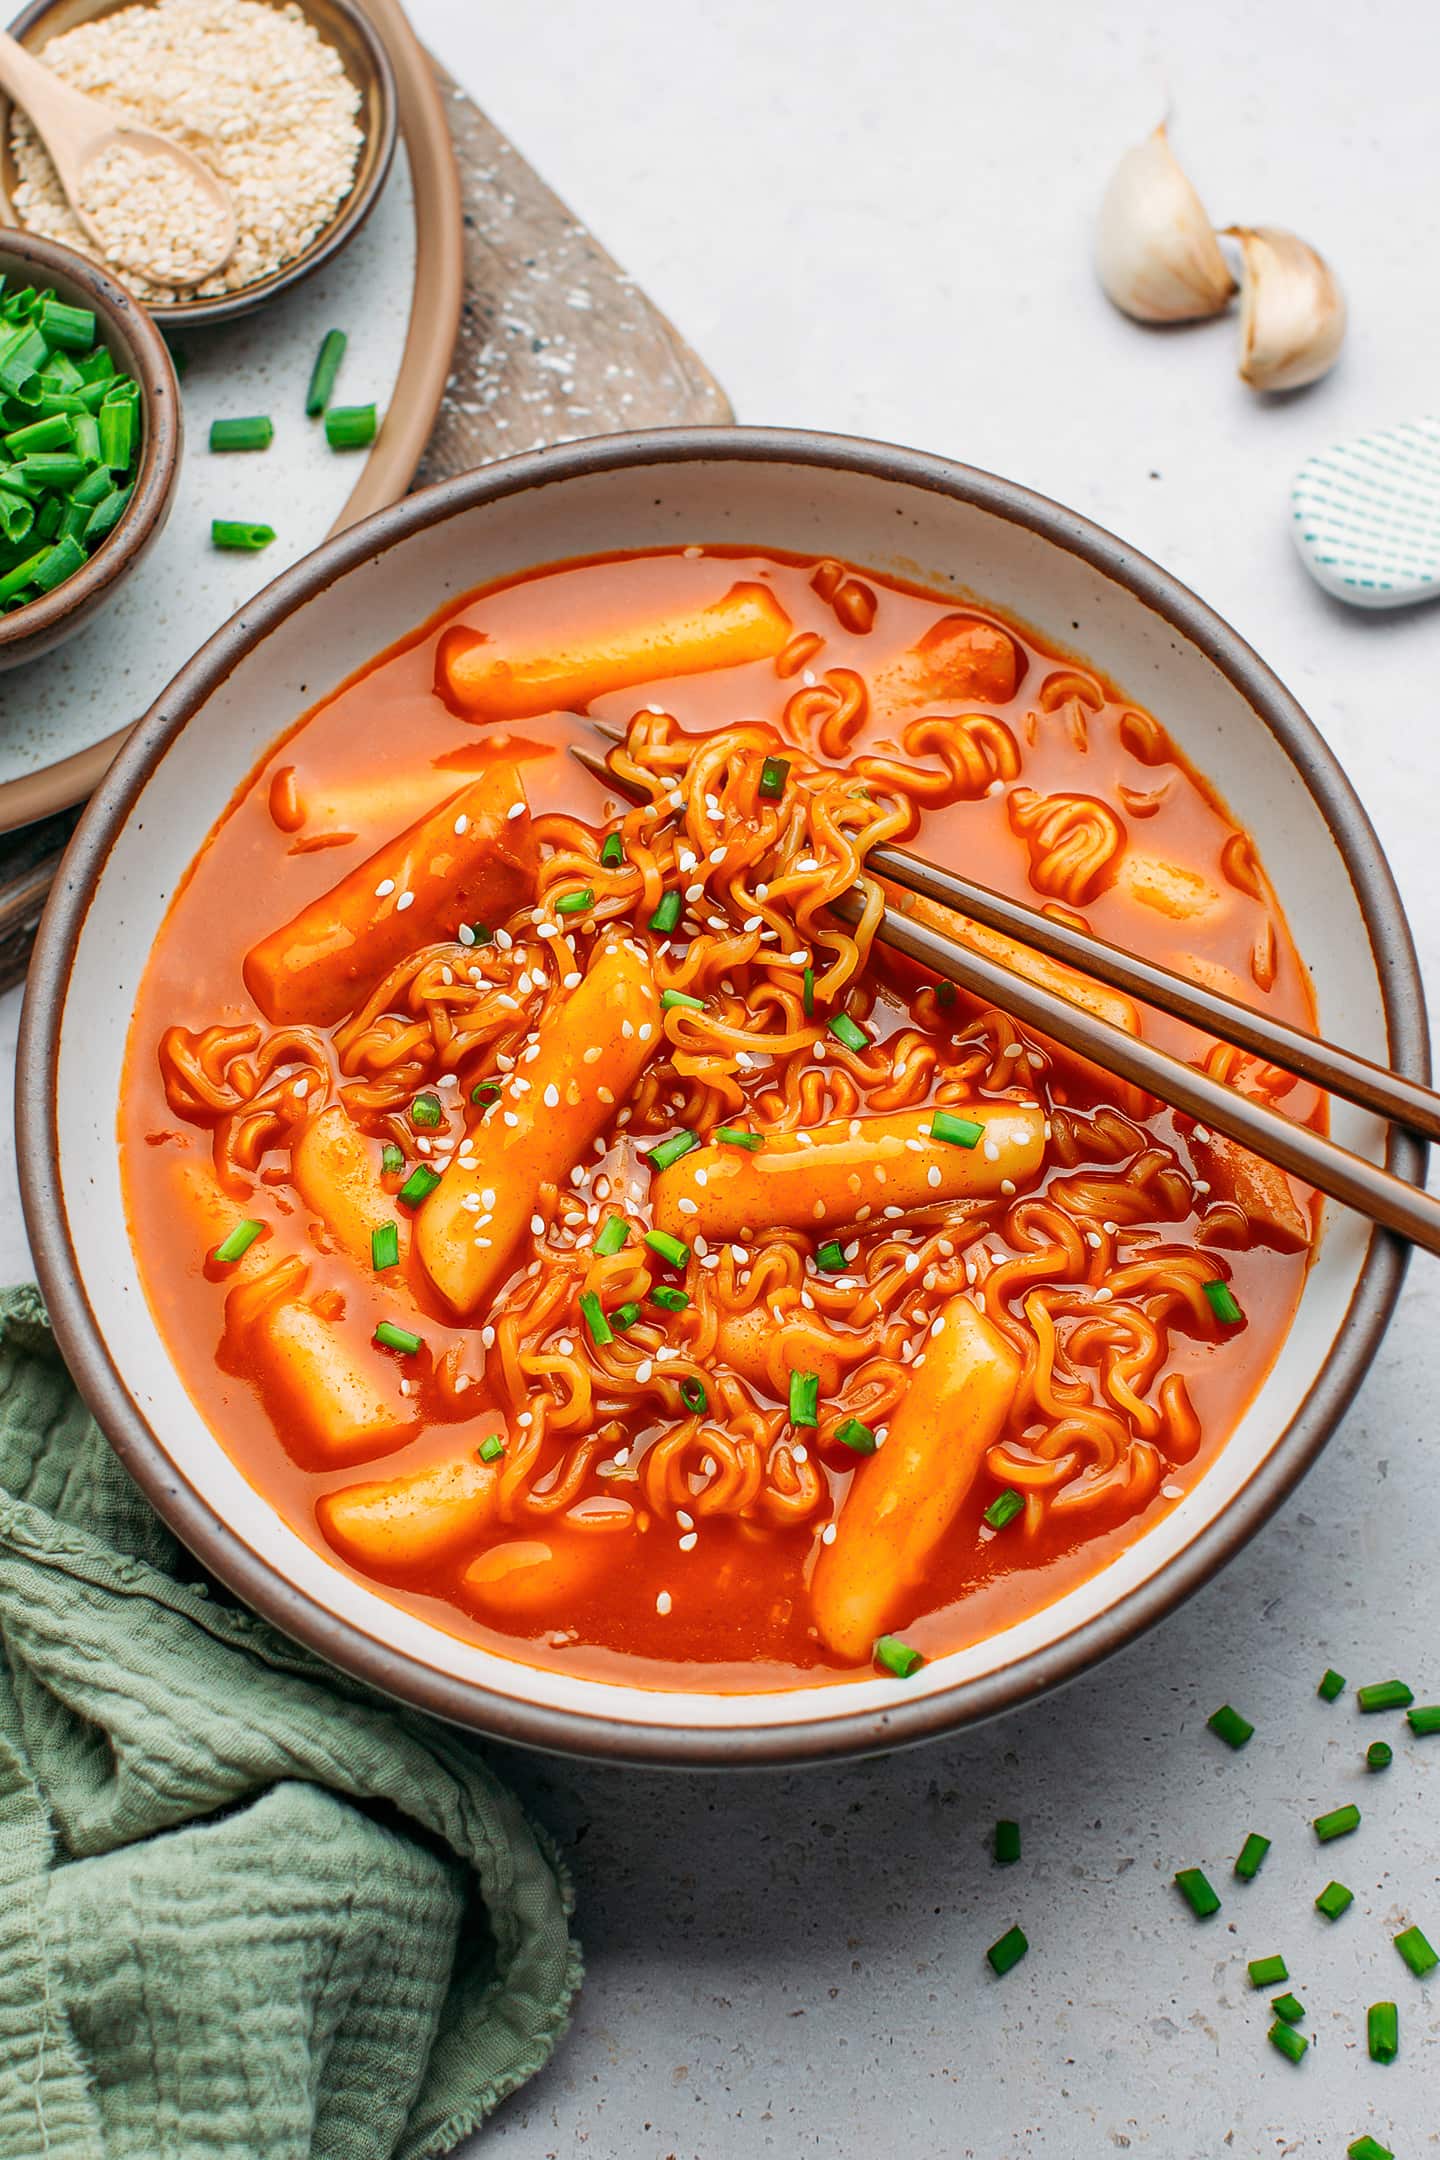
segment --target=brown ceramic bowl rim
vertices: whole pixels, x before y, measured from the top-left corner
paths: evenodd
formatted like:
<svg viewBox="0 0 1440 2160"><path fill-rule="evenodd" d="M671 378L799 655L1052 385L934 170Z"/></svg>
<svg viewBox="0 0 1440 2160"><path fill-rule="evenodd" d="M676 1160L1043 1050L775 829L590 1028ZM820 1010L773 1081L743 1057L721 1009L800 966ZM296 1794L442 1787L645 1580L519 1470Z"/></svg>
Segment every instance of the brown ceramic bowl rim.
<svg viewBox="0 0 1440 2160"><path fill-rule="evenodd" d="M154 321L173 331L208 326L240 317L284 294L332 259L363 226L378 202L392 165L398 134L398 101L395 77L383 39L355 0L327 0L327 4L346 19L358 44L363 46L378 89L377 149L364 185L352 188L339 213L300 255L265 278L235 291L195 301L157 304L148 310ZM12 23L10 34L22 43L56 6L58 0L33 0ZM296 0L309 21L311 12L306 0ZM127 4L127 0L110 0L110 9Z"/></svg>
<svg viewBox="0 0 1440 2160"><path fill-rule="evenodd" d="M18 228L0 227L0 256L26 262L40 283L60 278L82 289L109 332L132 352L145 412L145 438L132 498L115 527L83 567L49 593L0 618L0 653L34 639L55 642L50 635L74 612L91 607L125 576L164 520L179 470L182 430L179 386L167 346L141 304L106 271L68 246ZM37 660L45 649L37 643Z"/></svg>
<svg viewBox="0 0 1440 2160"><path fill-rule="evenodd" d="M1159 1572L1058 1641L996 1671L882 1711L844 1709L797 1724L737 1731L684 1723L659 1725L526 1703L420 1664L336 1617L252 1551L179 1474L122 1381L86 1297L61 1191L56 1092L59 1035L73 961L97 879L144 783L192 715L264 636L342 574L409 536L474 506L606 471L698 461L755 461L851 472L939 493L1025 528L1084 561L1163 619L1224 674L1292 759L1341 848L1370 940L1394 1068L1420 1081L1429 1076L1425 1006L1411 936L1394 880L1372 827L1342 770L1305 713L1251 648L1211 609L1164 570L1089 520L1019 485L933 455L878 442L780 429L705 427L606 436L512 459L429 487L339 535L283 574L201 649L136 728L82 818L44 914L27 985L17 1064L17 1143L27 1227L57 1340L86 1401L132 1476L200 1561L264 1617L335 1665L418 1708L496 1737L563 1753L674 1767L753 1767L836 1759L914 1743L1013 1708L1078 1675L1177 1607L1241 1549L1310 1467L1351 1399L1382 1337L1400 1289L1409 1249L1389 1233L1374 1230L1344 1318L1305 1398L1265 1460L1226 1508ZM1390 1169L1414 1181L1423 1172L1424 1146L1392 1127L1386 1155Z"/></svg>

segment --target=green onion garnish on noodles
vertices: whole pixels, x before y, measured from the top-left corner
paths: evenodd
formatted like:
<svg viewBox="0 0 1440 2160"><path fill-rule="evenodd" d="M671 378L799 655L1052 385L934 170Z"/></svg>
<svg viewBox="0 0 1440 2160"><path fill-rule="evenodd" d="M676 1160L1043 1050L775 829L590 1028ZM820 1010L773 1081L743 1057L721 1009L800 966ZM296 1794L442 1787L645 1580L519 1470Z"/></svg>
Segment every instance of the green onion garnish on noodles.
<svg viewBox="0 0 1440 2160"><path fill-rule="evenodd" d="M346 332L333 329L326 333L318 351L306 393L305 410L308 417L316 417L324 412L330 401L347 344Z"/></svg>
<svg viewBox="0 0 1440 2160"><path fill-rule="evenodd" d="M984 1137L985 1128L982 1123L959 1117L940 1109L931 1116L931 1135L934 1139L972 1151Z"/></svg>
<svg viewBox="0 0 1440 2160"><path fill-rule="evenodd" d="M1025 1955L1028 1950L1028 1940L1018 1925L1013 1927L987 1949L986 1958L996 1975L1002 1977L1010 1971Z"/></svg>
<svg viewBox="0 0 1440 2160"><path fill-rule="evenodd" d="M1440 1958L1418 1926L1412 1926L1394 1938L1394 1946L1413 1975L1423 1977L1440 1962Z"/></svg>
<svg viewBox="0 0 1440 2160"><path fill-rule="evenodd" d="M1217 1320L1223 1325L1229 1326L1238 1325L1243 1319L1244 1315L1228 1284L1218 1279L1203 1284L1203 1291Z"/></svg>
<svg viewBox="0 0 1440 2160"><path fill-rule="evenodd" d="M440 1183L440 1174L424 1163L416 1165L398 1192L397 1197L402 1204L413 1209L419 1206Z"/></svg>
<svg viewBox="0 0 1440 2160"><path fill-rule="evenodd" d="M821 1245L814 1256L817 1269L829 1273L844 1273L847 1264L842 1246L835 1240L828 1240Z"/></svg>
<svg viewBox="0 0 1440 2160"><path fill-rule="evenodd" d="M790 760L772 756L763 761L757 792L762 799L778 800L783 796L790 769Z"/></svg>
<svg viewBox="0 0 1440 2160"><path fill-rule="evenodd" d="M626 859L621 835L617 832L613 832L606 836L600 852L600 861L603 866L611 868L622 866Z"/></svg>
<svg viewBox="0 0 1440 2160"><path fill-rule="evenodd" d="M1289 2024L1277 2020L1269 2029L1267 2037L1272 2045L1293 2064L1298 2064L1307 2050L1309 2043L1306 2037Z"/></svg>
<svg viewBox="0 0 1440 2160"><path fill-rule="evenodd" d="M376 1344L404 1355L417 1355L423 1347L422 1337L389 1321L382 1321L376 1326L373 1339Z"/></svg>
<svg viewBox="0 0 1440 2160"><path fill-rule="evenodd" d="M872 1429L860 1419L852 1416L844 1420L835 1430L836 1441L858 1454L866 1455L874 1453L876 1448L876 1436Z"/></svg>
<svg viewBox="0 0 1440 2160"><path fill-rule="evenodd" d="M257 552L270 545L276 537L274 528L267 524L215 519L211 527L212 544L218 549L230 551Z"/></svg>
<svg viewBox="0 0 1440 2160"><path fill-rule="evenodd" d="M1353 1832L1359 1825L1361 1818L1359 1808L1353 1804L1348 1804L1314 1818L1313 1827L1317 1838L1323 1843Z"/></svg>
<svg viewBox="0 0 1440 2160"><path fill-rule="evenodd" d="M479 1459L482 1463L489 1464L501 1458L505 1451L505 1443L498 1434L490 1434L482 1441L477 1451Z"/></svg>
<svg viewBox="0 0 1440 2160"><path fill-rule="evenodd" d="M1321 1699L1327 1702L1334 1702L1344 1691L1346 1682L1343 1676L1332 1668L1328 1668L1322 1677L1317 1689L1317 1693Z"/></svg>
<svg viewBox="0 0 1440 2160"><path fill-rule="evenodd" d="M503 1091L501 1082L487 1080L476 1082L471 1088L469 1098L472 1105L484 1105L489 1108L500 1096Z"/></svg>
<svg viewBox="0 0 1440 2160"><path fill-rule="evenodd" d="M1407 1713L1407 1720L1413 1732L1418 1736L1430 1736L1440 1731L1440 1705L1428 1705L1411 1709Z"/></svg>
<svg viewBox="0 0 1440 2160"><path fill-rule="evenodd" d="M494 936L493 930L484 923L477 922L460 926L460 942L480 947L488 946L493 942Z"/></svg>
<svg viewBox="0 0 1440 2160"><path fill-rule="evenodd" d="M691 1130L682 1129L650 1151L646 1159L650 1168L657 1172L665 1170L701 1144L699 1136Z"/></svg>
<svg viewBox="0 0 1440 2160"><path fill-rule="evenodd" d="M676 1287L662 1285L654 1288L650 1293L651 1303L668 1312L678 1312L683 1310L691 1303L688 1293Z"/></svg>
<svg viewBox="0 0 1440 2160"><path fill-rule="evenodd" d="M1367 1749L1365 1758L1367 1770L1372 1772L1381 1771L1389 1767L1393 1760L1393 1750L1389 1744L1383 1741L1375 1741Z"/></svg>
<svg viewBox="0 0 1440 2160"><path fill-rule="evenodd" d="M1006 1489L987 1506L983 1514L983 1520L992 1530L1001 1531L1023 1511L1024 1501L1021 1495L1013 1489Z"/></svg>
<svg viewBox="0 0 1440 2160"><path fill-rule="evenodd" d="M1249 1961L1248 1969L1251 1987L1258 1989L1283 1984L1289 1976L1285 1960L1278 1954Z"/></svg>
<svg viewBox="0 0 1440 2160"><path fill-rule="evenodd" d="M263 451L271 446L274 434L273 420L267 414L212 420L208 445L212 453Z"/></svg>
<svg viewBox="0 0 1440 2160"><path fill-rule="evenodd" d="M919 1651L896 1636L886 1635L877 1639L873 1647L873 1661L897 1678L907 1679L924 1664L924 1658ZM1009 1968L997 1966L997 1971Z"/></svg>
<svg viewBox="0 0 1440 2160"><path fill-rule="evenodd" d="M641 1315L641 1305L635 1301L628 1301L612 1309L609 1318L610 1324L614 1333L624 1333L634 1326Z"/></svg>
<svg viewBox="0 0 1440 2160"><path fill-rule="evenodd" d="M667 989L662 992L660 1002L663 1010L685 1009L700 1011L704 1011L704 1000L684 992L672 989Z"/></svg>
<svg viewBox="0 0 1440 2160"><path fill-rule="evenodd" d="M819 1378L815 1373L792 1371L789 1380L789 1417L791 1424L801 1428L818 1426Z"/></svg>
<svg viewBox="0 0 1440 2160"><path fill-rule="evenodd" d="M680 1270L687 1266L690 1256L690 1248L671 1234L658 1230L651 1230L645 1234L644 1243L672 1266Z"/></svg>
<svg viewBox="0 0 1440 2160"><path fill-rule="evenodd" d="M1207 1719L1208 1728L1233 1749L1238 1750L1244 1747L1253 1736L1254 1726L1229 1704L1224 1704Z"/></svg>
<svg viewBox="0 0 1440 2160"><path fill-rule="evenodd" d="M679 888L671 888L664 892L650 919L649 927L658 933L665 934L674 930L680 918L683 902Z"/></svg>
<svg viewBox="0 0 1440 2160"><path fill-rule="evenodd" d="M1371 2060L1382 2063L1392 2062L1398 2054L1398 2009L1393 2001L1373 2003L1367 2010L1367 2032L1368 2050Z"/></svg>
<svg viewBox="0 0 1440 2160"><path fill-rule="evenodd" d="M1305 2014L1304 2004L1292 1993L1287 1992L1272 1999L1270 2007L1277 2017L1290 2024L1297 2024L1303 2021Z"/></svg>
<svg viewBox="0 0 1440 2160"><path fill-rule="evenodd" d="M1386 1682L1362 1686L1356 1690L1356 1701L1361 1712L1372 1713L1410 1707L1414 1700L1413 1691L1402 1681L1395 1679Z"/></svg>
<svg viewBox="0 0 1440 2160"><path fill-rule="evenodd" d="M238 1261L261 1234L265 1226L263 1222L252 1218L243 1220L234 1227L216 1248L213 1257L218 1263L229 1264Z"/></svg>
<svg viewBox="0 0 1440 2160"><path fill-rule="evenodd" d="M1221 1900L1202 1871L1198 1867L1179 1870L1174 1877L1175 1885L1197 1919L1206 1919L1221 1909Z"/></svg>
<svg viewBox="0 0 1440 2160"><path fill-rule="evenodd" d="M374 1226L371 1237L372 1267L378 1273L397 1265L399 1258L398 1226L393 1220Z"/></svg>
<svg viewBox="0 0 1440 2160"><path fill-rule="evenodd" d="M627 1242L630 1234L628 1223L619 1214L611 1214L603 1223L594 1241L593 1250L597 1256L607 1257L619 1252Z"/></svg>
<svg viewBox="0 0 1440 2160"><path fill-rule="evenodd" d="M829 1022L829 1033L844 1046L854 1052L861 1052L869 1048L869 1039L855 1021L847 1014L841 1013Z"/></svg>
<svg viewBox="0 0 1440 2160"><path fill-rule="evenodd" d="M708 1395L703 1383L693 1376L688 1376L679 1382L679 1393L681 1401L686 1410L694 1415L703 1414L708 1408Z"/></svg>
<svg viewBox="0 0 1440 2160"><path fill-rule="evenodd" d="M367 447L375 438L378 426L376 406L371 404L347 407L331 406L325 411L324 426L327 443L334 451Z"/></svg>
<svg viewBox="0 0 1440 2160"><path fill-rule="evenodd" d="M993 1843L993 1857L998 1864L1006 1865L1017 1863L1021 1857L1021 1833L1019 1824L1013 1820L1001 1819L996 1822Z"/></svg>
<svg viewBox="0 0 1440 2160"><path fill-rule="evenodd" d="M716 1127L712 1137L715 1142L739 1147L751 1152L759 1151L764 1145L763 1135L748 1130L727 1126Z"/></svg>
<svg viewBox="0 0 1440 2160"><path fill-rule="evenodd" d="M1346 1886L1332 1879L1317 1896L1314 1902L1317 1908L1327 1920L1336 1921L1353 1902L1353 1892Z"/></svg>
<svg viewBox="0 0 1440 2160"><path fill-rule="evenodd" d="M957 985L948 979L940 979L935 986L935 995L937 1003L942 1007L950 1007L957 1001Z"/></svg>
<svg viewBox="0 0 1440 2160"><path fill-rule="evenodd" d="M815 1006L815 976L813 966L808 965L803 969L802 982L802 996L804 1013L808 1017L813 1017Z"/></svg>
<svg viewBox="0 0 1440 2160"><path fill-rule="evenodd" d="M414 1098L410 1107L410 1115L413 1126L425 1129L438 1128L442 1120L443 1112L440 1098L432 1092L424 1092Z"/></svg>
<svg viewBox="0 0 1440 2160"><path fill-rule="evenodd" d="M565 916L582 914L589 911L595 904L595 893L593 888L587 887L581 890L562 895L556 902L556 913Z"/></svg>
<svg viewBox="0 0 1440 2160"><path fill-rule="evenodd" d="M613 1332L606 1318L597 1294L591 1290L581 1293L579 1301L580 1312L590 1335L597 1346L608 1345L613 1339Z"/></svg>
<svg viewBox="0 0 1440 2160"><path fill-rule="evenodd" d="M1271 1840L1257 1833L1249 1833L1234 1864L1234 1874L1242 1880L1253 1880L1271 1847Z"/></svg>
<svg viewBox="0 0 1440 2160"><path fill-rule="evenodd" d="M386 1142L382 1149L381 1163L382 1175L398 1175L404 1168L406 1159L400 1147L395 1142Z"/></svg>

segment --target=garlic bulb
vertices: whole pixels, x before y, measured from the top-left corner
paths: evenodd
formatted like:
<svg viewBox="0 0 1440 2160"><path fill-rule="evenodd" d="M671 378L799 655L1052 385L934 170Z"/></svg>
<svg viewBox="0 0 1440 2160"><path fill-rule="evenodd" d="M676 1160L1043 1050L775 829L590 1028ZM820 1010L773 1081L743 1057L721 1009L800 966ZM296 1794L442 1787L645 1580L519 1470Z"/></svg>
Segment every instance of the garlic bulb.
<svg viewBox="0 0 1440 2160"><path fill-rule="evenodd" d="M1330 370L1338 355L1346 329L1346 306L1338 285L1326 262L1300 238L1281 229L1229 227L1225 234L1238 244L1243 259L1240 375L1256 390L1287 391L1314 382Z"/></svg>
<svg viewBox="0 0 1440 2160"><path fill-rule="evenodd" d="M1163 123L1145 142L1131 149L1116 168L1101 205L1095 260L1102 286L1116 306L1136 319L1149 322L1170 322L1212 316L1223 311L1236 288L1201 201L1171 152Z"/></svg>

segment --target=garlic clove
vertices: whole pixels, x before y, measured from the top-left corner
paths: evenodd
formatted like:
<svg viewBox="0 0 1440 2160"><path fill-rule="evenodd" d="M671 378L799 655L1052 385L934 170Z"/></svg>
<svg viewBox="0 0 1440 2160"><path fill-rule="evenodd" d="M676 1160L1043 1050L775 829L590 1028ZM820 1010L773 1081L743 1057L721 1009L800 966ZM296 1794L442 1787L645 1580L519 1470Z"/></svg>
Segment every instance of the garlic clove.
<svg viewBox="0 0 1440 2160"><path fill-rule="evenodd" d="M1228 227L1225 235L1237 243L1242 257L1241 340L1240 375L1256 390L1275 391L1294 389L1316 381L1334 365L1346 332L1346 306L1336 279L1322 257L1298 237L1281 229Z"/></svg>
<svg viewBox="0 0 1440 2160"><path fill-rule="evenodd" d="M1116 307L1138 320L1157 323L1209 317L1222 312L1237 288L1198 194L1171 153L1163 122L1146 141L1127 152L1114 172L1101 205L1096 244L1096 265L1102 286Z"/></svg>

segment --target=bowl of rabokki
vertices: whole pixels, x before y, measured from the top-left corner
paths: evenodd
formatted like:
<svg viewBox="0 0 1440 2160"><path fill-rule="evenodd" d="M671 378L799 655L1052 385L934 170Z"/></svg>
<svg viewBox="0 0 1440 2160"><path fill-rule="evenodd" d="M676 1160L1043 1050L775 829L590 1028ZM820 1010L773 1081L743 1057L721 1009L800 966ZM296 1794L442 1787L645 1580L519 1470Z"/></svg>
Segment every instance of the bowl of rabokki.
<svg viewBox="0 0 1440 2160"><path fill-rule="evenodd" d="M1243 1000L1414 1070L1424 1025L1399 906L1363 812L1305 718L1262 664L1192 595L1103 533L1016 487L918 454L819 437L727 430L583 444L443 483L326 545L205 647L135 734L83 823L36 952L20 1067L26 1214L59 1341L125 1463L217 1576L336 1662L440 1714L536 1743L659 1761L757 1762L854 1751L931 1733L1035 1694L1153 1621L1240 1544L1312 1460L1378 1340L1399 1283L1396 1250L1268 1165L878 943L873 850L903 844ZM971 947L1307 1123L1328 1116L1316 1091L977 924L949 918ZM1343 1104L1329 1114L1349 1145L1383 1156L1380 1128ZM1325 947L1301 952L1295 930L1323 919Z"/></svg>

